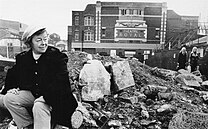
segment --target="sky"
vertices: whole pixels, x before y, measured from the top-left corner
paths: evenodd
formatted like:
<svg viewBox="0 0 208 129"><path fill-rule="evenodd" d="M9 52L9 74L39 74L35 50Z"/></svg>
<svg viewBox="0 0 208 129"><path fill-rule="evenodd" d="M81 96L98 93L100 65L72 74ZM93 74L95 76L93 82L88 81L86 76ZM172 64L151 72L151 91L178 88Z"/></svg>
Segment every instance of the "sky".
<svg viewBox="0 0 208 129"><path fill-rule="evenodd" d="M16 21L29 25L35 24L39 24L46 25L49 32L50 33L56 33L60 35L61 39L66 40L67 38L67 26L70 26L72 23L72 11L83 11L85 8L87 4L96 4L96 0L0 0L0 19ZM123 2L167 2L168 10L173 10L180 15L196 16L200 16L200 21L203 22L208 22L208 0L118 0L102 0L106 2L108 1Z"/></svg>

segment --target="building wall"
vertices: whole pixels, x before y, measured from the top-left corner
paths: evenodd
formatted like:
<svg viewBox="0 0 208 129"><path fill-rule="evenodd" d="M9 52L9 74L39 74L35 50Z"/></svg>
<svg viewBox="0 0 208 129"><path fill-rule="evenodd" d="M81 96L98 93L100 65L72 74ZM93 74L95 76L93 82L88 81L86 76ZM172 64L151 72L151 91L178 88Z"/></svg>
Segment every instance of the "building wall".
<svg viewBox="0 0 208 129"><path fill-rule="evenodd" d="M198 24L198 16L183 16L179 15L172 10L168 10L167 15L167 28L166 43L170 43L171 44L171 48L179 48L184 44L187 42L194 40L199 37L197 36ZM167 46L168 48L168 45Z"/></svg>
<svg viewBox="0 0 208 129"><path fill-rule="evenodd" d="M143 54L144 50L160 49L162 44L165 40L165 33L160 33L165 31L166 27L166 15L163 14L167 8L167 5L163 3L157 3L135 2L102 2L98 1L94 6L93 4L87 5L85 11L72 11L72 47L77 50L81 47L83 47L83 50L95 48L95 51L90 50L90 52L99 53L105 53L109 54L111 50L116 50L117 55L125 56L125 52L130 51L134 51L138 57ZM94 31L94 41L82 41L82 32L85 33L88 31ZM94 17L94 26L88 26L84 25L84 17L89 16ZM79 24L75 25L75 17L79 15ZM78 40L75 40L75 33L79 34ZM119 45L119 43L123 44L125 45ZM129 46L126 48L123 46ZM138 47L132 47L136 45ZM125 11L123 15L123 10ZM160 39L163 38L163 41ZM101 45L104 43L105 45ZM104 46L103 48L100 46ZM150 44L150 46L147 45Z"/></svg>
<svg viewBox="0 0 208 129"><path fill-rule="evenodd" d="M83 16L84 18L83 11L73 11L72 14L72 39L73 43L80 42L81 42L82 36L81 38L82 32L82 28L84 27L84 23ZM79 20L78 19L78 24L75 24L75 19L77 16ZM76 35L75 37L75 33L78 33L78 40L75 39Z"/></svg>
<svg viewBox="0 0 208 129"><path fill-rule="evenodd" d="M113 16L115 17L109 16L103 16L101 19L101 26L106 29L103 29L101 28L101 43L104 42L114 43L114 35L115 37L114 32L115 27L114 27L116 23L116 21L118 18L118 16ZM103 31L105 30L105 32L102 32L102 29Z"/></svg>

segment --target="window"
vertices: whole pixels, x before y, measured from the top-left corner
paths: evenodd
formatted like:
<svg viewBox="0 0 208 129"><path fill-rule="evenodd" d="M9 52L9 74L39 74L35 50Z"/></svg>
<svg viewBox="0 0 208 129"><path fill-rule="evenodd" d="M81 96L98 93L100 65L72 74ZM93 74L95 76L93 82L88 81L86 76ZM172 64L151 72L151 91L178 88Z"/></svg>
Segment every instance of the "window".
<svg viewBox="0 0 208 129"><path fill-rule="evenodd" d="M75 32L75 41L79 41L79 32Z"/></svg>
<svg viewBox="0 0 208 129"><path fill-rule="evenodd" d="M159 38L160 34L160 28L155 28L156 31L155 38Z"/></svg>
<svg viewBox="0 0 208 129"><path fill-rule="evenodd" d="M102 27L101 34L102 37L105 37L106 35L106 27Z"/></svg>
<svg viewBox="0 0 208 129"><path fill-rule="evenodd" d="M129 9L129 15L133 15L134 10L133 9Z"/></svg>
<svg viewBox="0 0 208 129"><path fill-rule="evenodd" d="M124 52L125 56L126 57L132 57L137 53L134 51L126 51Z"/></svg>
<svg viewBox="0 0 208 129"><path fill-rule="evenodd" d="M134 13L132 14L137 15L142 15L142 10L134 9Z"/></svg>
<svg viewBox="0 0 208 129"><path fill-rule="evenodd" d="M138 10L136 8L134 11L134 15L137 15L138 14Z"/></svg>
<svg viewBox="0 0 208 129"><path fill-rule="evenodd" d="M126 15L127 14L127 10L125 9L121 9L121 15Z"/></svg>
<svg viewBox="0 0 208 129"><path fill-rule="evenodd" d="M75 16L75 25L79 25L79 16Z"/></svg>
<svg viewBox="0 0 208 129"><path fill-rule="evenodd" d="M139 10L139 15L142 15L142 10Z"/></svg>
<svg viewBox="0 0 208 129"><path fill-rule="evenodd" d="M8 48L9 47L12 47L13 45L13 43L7 43Z"/></svg>
<svg viewBox="0 0 208 129"><path fill-rule="evenodd" d="M85 32L84 35L84 40L87 41L94 41L94 33L92 32Z"/></svg>
<svg viewBox="0 0 208 129"><path fill-rule="evenodd" d="M84 16L84 25L87 26L93 26L94 24L94 17L90 16L86 16L85 18Z"/></svg>

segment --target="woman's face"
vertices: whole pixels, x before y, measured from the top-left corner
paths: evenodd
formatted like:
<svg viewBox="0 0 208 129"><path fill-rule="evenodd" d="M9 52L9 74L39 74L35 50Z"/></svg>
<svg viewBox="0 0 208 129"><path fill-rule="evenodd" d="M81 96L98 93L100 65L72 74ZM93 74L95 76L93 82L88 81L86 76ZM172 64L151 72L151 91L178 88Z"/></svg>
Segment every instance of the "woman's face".
<svg viewBox="0 0 208 129"><path fill-rule="evenodd" d="M186 53L186 48L182 48L182 52L183 54Z"/></svg>
<svg viewBox="0 0 208 129"><path fill-rule="evenodd" d="M48 46L48 36L47 32L45 32L39 35L35 35L32 39L32 43L31 45L32 47L32 51L33 49L34 53L39 54L41 54L45 52Z"/></svg>
<svg viewBox="0 0 208 129"><path fill-rule="evenodd" d="M197 52L197 48L193 48L193 52Z"/></svg>

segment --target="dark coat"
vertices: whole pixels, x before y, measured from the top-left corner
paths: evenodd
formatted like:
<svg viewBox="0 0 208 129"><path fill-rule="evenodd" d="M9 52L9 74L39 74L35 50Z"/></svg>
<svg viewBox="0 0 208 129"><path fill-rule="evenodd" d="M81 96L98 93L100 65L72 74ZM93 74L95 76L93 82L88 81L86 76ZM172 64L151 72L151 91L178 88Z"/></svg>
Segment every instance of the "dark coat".
<svg viewBox="0 0 208 129"><path fill-rule="evenodd" d="M190 53L190 65L193 66L198 66L199 55L198 54L194 55L193 53Z"/></svg>
<svg viewBox="0 0 208 129"><path fill-rule="evenodd" d="M188 59L187 54L188 53L183 54L181 53L183 52L179 52L178 58L179 68L177 69L185 69L187 62L187 57Z"/></svg>
<svg viewBox="0 0 208 129"><path fill-rule="evenodd" d="M18 54L16 57L16 63L13 67L8 73L5 84L5 87L18 87L22 90L27 90L31 91L35 98L36 97L43 96L45 100L48 105L52 106L52 121L58 124L68 126L70 127L71 123L71 116L74 111L78 105L73 95L72 94L69 79L67 66L68 58L66 54L62 53L56 48L49 46L45 53L41 55L41 56L37 61L33 58L32 54L32 50Z"/></svg>
<svg viewBox="0 0 208 129"><path fill-rule="evenodd" d="M198 70L197 69L198 64L199 65L198 63L199 59L199 55L196 53L197 54L191 53L190 54L190 60L191 72Z"/></svg>

